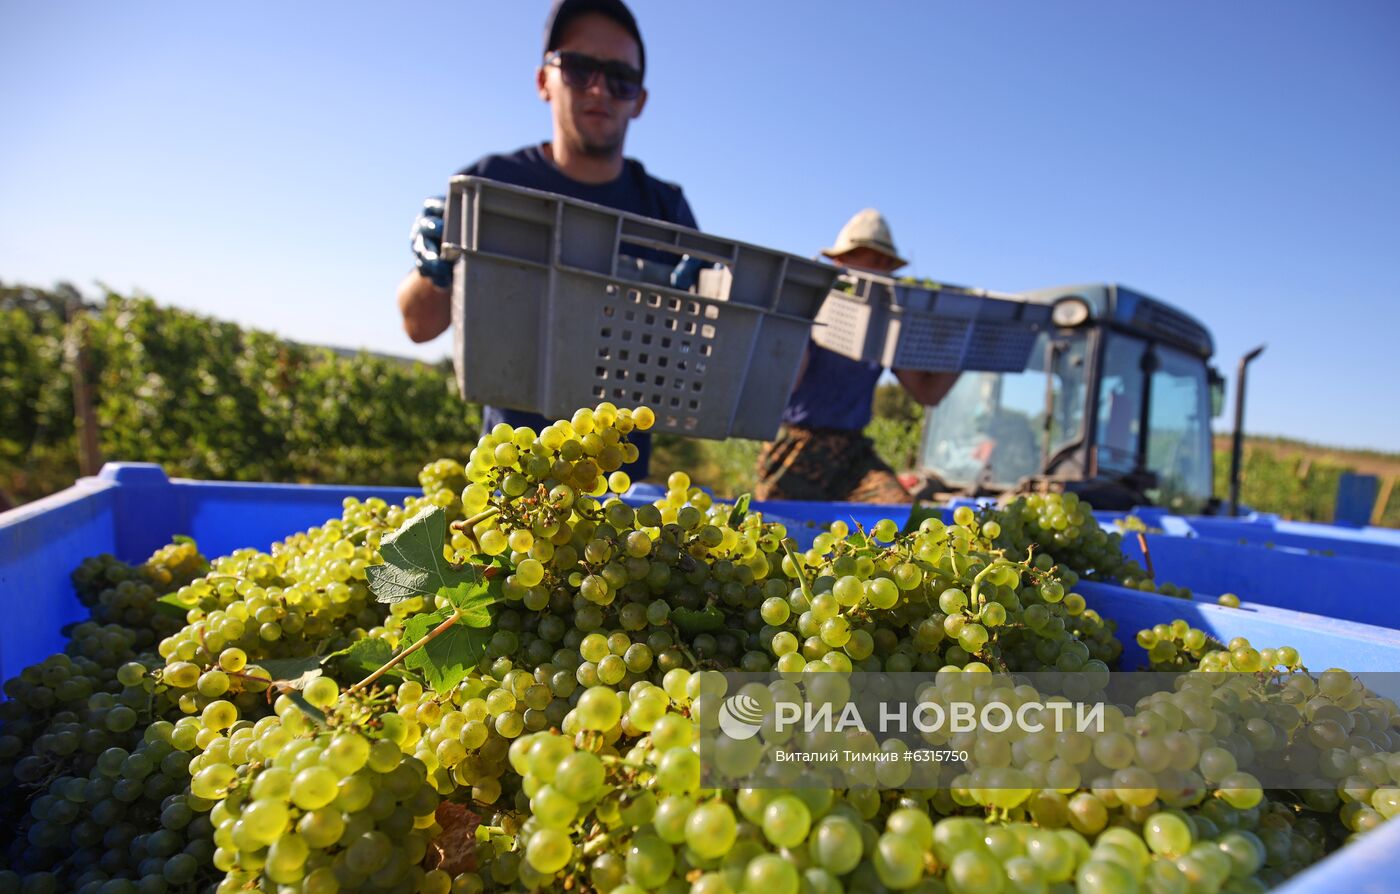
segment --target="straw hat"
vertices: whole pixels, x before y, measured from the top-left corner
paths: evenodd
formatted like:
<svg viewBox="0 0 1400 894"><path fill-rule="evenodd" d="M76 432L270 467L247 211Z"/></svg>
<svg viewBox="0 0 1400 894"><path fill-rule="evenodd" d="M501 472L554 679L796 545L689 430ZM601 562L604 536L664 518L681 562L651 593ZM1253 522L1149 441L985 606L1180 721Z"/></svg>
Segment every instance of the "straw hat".
<svg viewBox="0 0 1400 894"><path fill-rule="evenodd" d="M906 260L900 257L894 245L888 222L878 210L868 207L855 215L840 229L834 247L821 250L823 255L833 258L856 248L865 247L873 249L891 257L901 266L907 264Z"/></svg>

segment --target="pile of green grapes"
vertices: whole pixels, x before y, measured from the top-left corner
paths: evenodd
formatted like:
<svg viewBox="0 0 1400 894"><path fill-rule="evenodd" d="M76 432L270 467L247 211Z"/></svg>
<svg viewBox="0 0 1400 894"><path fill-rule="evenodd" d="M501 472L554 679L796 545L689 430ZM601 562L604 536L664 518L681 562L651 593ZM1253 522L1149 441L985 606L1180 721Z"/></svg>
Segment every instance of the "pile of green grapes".
<svg viewBox="0 0 1400 894"><path fill-rule="evenodd" d="M1310 677L1293 649L1216 643L1181 622L1136 634L1156 668L1185 671L1183 684L1108 713L1105 733L955 732L947 746L970 754L967 768L940 787L706 788L704 710L728 693L722 671L781 672L791 681L868 673L919 673L979 690L1012 673L1051 671L1101 676L1121 665L1115 626L1072 590L1081 575L1127 574L1127 567L1072 498L1035 498L993 517L959 509L950 525L929 518L902 535L890 520L862 531L837 520L802 550L781 525L711 498L679 472L654 504L625 504L631 433L651 428L653 413L603 404L536 431L497 425L462 462L441 459L422 470L423 495L398 504L347 498L342 516L271 546L205 561L183 543L152 557L170 576L124 570L109 558L83 564L78 577L95 620L76 626L68 649L6 683L0 719L0 779L11 837L0 853L0 892L107 894L552 891L609 894L823 894L910 891L925 894L1191 894L1263 892L1400 811L1400 712L1339 670ZM442 558L501 572L476 666L438 687L397 661L375 680L352 654L404 655L415 617L450 606L445 592L380 603L369 583L385 540L430 506L451 518ZM1265 788L1240 765L1302 737L1315 744L1318 776L1296 792Z"/></svg>
<svg viewBox="0 0 1400 894"><path fill-rule="evenodd" d="M1091 506L1074 494L1047 493L1020 496L1003 508L982 510L978 517L984 521L996 521L999 533L993 540L1011 556L1024 558L1035 555L1042 568L1056 562L1063 569L1085 579L1116 584L1141 591L1187 599L1192 597L1191 589L1166 582L1156 583L1150 573L1125 555L1122 547L1124 532L1106 532L1094 517ZM1134 535L1148 530L1138 519L1130 517L1129 523L1119 527Z"/></svg>

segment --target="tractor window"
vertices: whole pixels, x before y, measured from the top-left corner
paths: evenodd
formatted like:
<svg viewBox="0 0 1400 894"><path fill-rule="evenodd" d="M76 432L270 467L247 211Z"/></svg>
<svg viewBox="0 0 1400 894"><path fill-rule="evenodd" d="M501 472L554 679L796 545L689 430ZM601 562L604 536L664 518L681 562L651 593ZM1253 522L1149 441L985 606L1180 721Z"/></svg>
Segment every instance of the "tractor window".
<svg viewBox="0 0 1400 894"><path fill-rule="evenodd" d="M1210 392L1205 365L1200 359L1168 347L1157 346L1157 366L1152 378L1149 439L1147 466L1158 475L1159 491L1149 494L1154 502L1178 511L1197 512L1203 509L1212 492L1210 419L1211 415Z"/></svg>
<svg viewBox="0 0 1400 894"><path fill-rule="evenodd" d="M1144 383L1142 365L1146 342L1115 333L1106 340L1098 404L1097 439L1098 470L1100 474L1124 474L1133 472L1138 441Z"/></svg>
<svg viewBox="0 0 1400 894"><path fill-rule="evenodd" d="M1017 373L964 372L944 400L927 414L921 463L951 485L964 486L976 483L1006 487L1040 471L1044 446L1047 377L1045 368L1048 337L1041 334L1025 370ZM1050 426L1051 454L1081 436L1084 409L1086 336L1081 334L1061 340L1049 382L1054 407Z"/></svg>

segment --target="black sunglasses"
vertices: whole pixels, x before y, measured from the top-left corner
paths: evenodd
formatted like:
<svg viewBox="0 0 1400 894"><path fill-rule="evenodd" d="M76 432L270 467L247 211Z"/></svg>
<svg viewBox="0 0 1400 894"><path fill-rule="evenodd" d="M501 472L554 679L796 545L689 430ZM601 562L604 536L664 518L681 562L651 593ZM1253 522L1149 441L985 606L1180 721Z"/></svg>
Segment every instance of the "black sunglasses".
<svg viewBox="0 0 1400 894"><path fill-rule="evenodd" d="M546 56L543 64L557 66L566 85L575 90L586 90L593 84L596 77L601 74L609 92L614 99L628 101L637 99L641 93L643 76L639 70L622 62L601 60L584 54L570 51L555 51Z"/></svg>

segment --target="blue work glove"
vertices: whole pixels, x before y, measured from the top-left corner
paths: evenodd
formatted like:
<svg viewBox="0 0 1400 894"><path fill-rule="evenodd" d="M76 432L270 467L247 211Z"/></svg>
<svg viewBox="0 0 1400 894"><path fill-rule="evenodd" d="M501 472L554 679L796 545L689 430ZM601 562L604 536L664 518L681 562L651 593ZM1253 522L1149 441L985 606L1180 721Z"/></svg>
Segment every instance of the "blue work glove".
<svg viewBox="0 0 1400 894"><path fill-rule="evenodd" d="M680 261L670 274L670 280L671 286L678 289L689 290L696 286L700 270L707 268L711 265L689 255L683 255Z"/></svg>
<svg viewBox="0 0 1400 894"><path fill-rule="evenodd" d="M441 258L441 242L443 234L445 198L439 196L426 199L418 216L415 220L411 232L411 245L418 272L440 288L447 289L452 285L453 265Z"/></svg>

